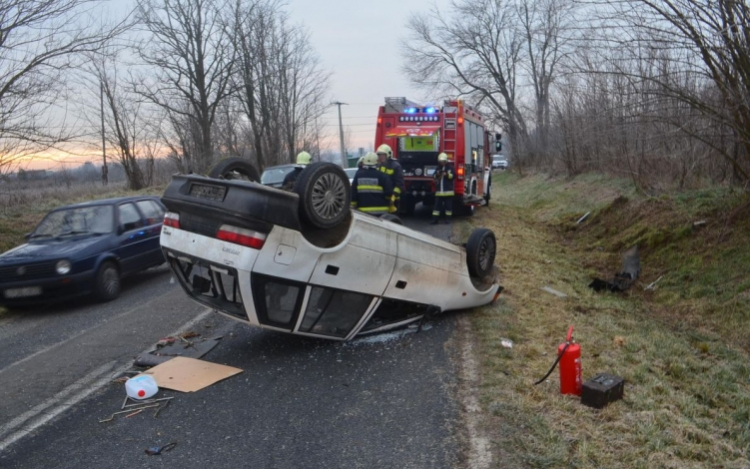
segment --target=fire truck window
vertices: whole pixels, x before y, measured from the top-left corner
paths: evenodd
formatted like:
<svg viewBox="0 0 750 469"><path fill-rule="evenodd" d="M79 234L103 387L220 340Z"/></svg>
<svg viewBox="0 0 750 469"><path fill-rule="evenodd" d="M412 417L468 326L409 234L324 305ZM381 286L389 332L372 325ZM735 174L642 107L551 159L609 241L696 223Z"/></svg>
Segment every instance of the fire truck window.
<svg viewBox="0 0 750 469"><path fill-rule="evenodd" d="M402 149L406 151L436 151L437 147L436 143L438 139L437 134L432 136L418 137L404 137L403 142Z"/></svg>
<svg viewBox="0 0 750 469"><path fill-rule="evenodd" d="M303 332L339 337L346 337L366 311L372 300L371 296L350 292L313 286L303 320L299 330Z"/></svg>

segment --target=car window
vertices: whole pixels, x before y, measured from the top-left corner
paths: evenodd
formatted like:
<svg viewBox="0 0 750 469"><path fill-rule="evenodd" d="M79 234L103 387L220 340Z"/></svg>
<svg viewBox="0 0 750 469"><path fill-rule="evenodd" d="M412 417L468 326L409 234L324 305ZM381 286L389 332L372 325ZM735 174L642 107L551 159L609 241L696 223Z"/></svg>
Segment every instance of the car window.
<svg viewBox="0 0 750 469"><path fill-rule="evenodd" d="M164 210L155 202L151 200L144 200L136 202L136 204L140 210L146 220L146 224L149 225L157 224L162 222L164 217Z"/></svg>
<svg viewBox="0 0 750 469"><path fill-rule="evenodd" d="M350 179L353 179L357 172L358 168L345 168L345 171L347 175Z"/></svg>
<svg viewBox="0 0 750 469"><path fill-rule="evenodd" d="M113 207L110 205L95 205L90 206L59 210L49 213L37 227L30 237L53 237L62 236L68 234L81 234L85 233L102 234L111 232L113 228Z"/></svg>
<svg viewBox="0 0 750 469"><path fill-rule="evenodd" d="M259 319L264 324L291 329L296 317L295 313L299 310L305 286L280 279L254 274L252 280L253 295Z"/></svg>
<svg viewBox="0 0 750 469"><path fill-rule="evenodd" d="M120 226L123 231L127 231L135 229L142 226L141 218L139 213L135 207L133 203L127 203L119 206L119 214Z"/></svg>
<svg viewBox="0 0 750 469"><path fill-rule="evenodd" d="M340 337L346 337L365 312L372 300L372 296L351 292L313 286L303 320L299 330L303 332Z"/></svg>
<svg viewBox="0 0 750 469"><path fill-rule="evenodd" d="M261 177L261 184L271 184L282 183L286 175L294 169L294 166L287 166L283 167L275 167L267 168L263 173Z"/></svg>
<svg viewBox="0 0 750 469"><path fill-rule="evenodd" d="M427 312L428 307L424 305L397 300L389 299L383 299L366 325L362 328L362 332L376 329L388 325L415 318L424 314Z"/></svg>

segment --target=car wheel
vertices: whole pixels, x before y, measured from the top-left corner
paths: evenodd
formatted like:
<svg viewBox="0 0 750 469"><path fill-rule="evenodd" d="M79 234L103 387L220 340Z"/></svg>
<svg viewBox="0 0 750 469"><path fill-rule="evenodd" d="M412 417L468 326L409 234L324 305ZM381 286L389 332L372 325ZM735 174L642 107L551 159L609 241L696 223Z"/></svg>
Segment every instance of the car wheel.
<svg viewBox="0 0 750 469"><path fill-rule="evenodd" d="M260 182L260 176L257 170L251 163L244 159L236 157L232 157L223 160L218 163L209 171L208 176L212 178L232 180L242 180L254 182Z"/></svg>
<svg viewBox="0 0 750 469"><path fill-rule="evenodd" d="M97 272L96 277L95 292L97 297L102 301L110 301L115 299L120 295L121 289L121 280L119 270L115 263L109 261L102 264Z"/></svg>
<svg viewBox="0 0 750 469"><path fill-rule="evenodd" d="M388 221L399 225L403 225L402 220L397 216L393 214L389 213L384 213L386 214L382 214L379 218L385 221Z"/></svg>
<svg viewBox="0 0 750 469"><path fill-rule="evenodd" d="M341 167L332 163L324 162L316 162L308 165L299 175L295 183L294 191L300 196L300 217L302 221L321 229L329 229L335 227L347 217L350 209L351 193L348 177Z"/></svg>
<svg viewBox="0 0 750 469"><path fill-rule="evenodd" d="M478 228L473 231L470 236L466 246L467 256L467 264L470 275L474 277L482 278L491 273L494 264L496 253L496 239L494 234L491 230L484 228Z"/></svg>

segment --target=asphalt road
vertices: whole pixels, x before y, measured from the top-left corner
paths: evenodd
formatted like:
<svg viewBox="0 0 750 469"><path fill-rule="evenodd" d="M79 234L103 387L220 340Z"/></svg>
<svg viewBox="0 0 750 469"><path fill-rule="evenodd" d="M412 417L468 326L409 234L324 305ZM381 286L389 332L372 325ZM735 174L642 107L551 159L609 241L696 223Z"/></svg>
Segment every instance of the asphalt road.
<svg viewBox="0 0 750 469"><path fill-rule="evenodd" d="M450 468L462 465L457 407L452 397L457 381L452 359L454 316L447 315L425 324L421 332L410 328L343 343L305 338L250 328L194 304L171 280L169 272L162 267L130 280L122 297L103 306L93 303L7 317L0 320L0 381L5 397L0 404L0 468L199 467L324 468ZM175 396L157 419L149 412L104 423L98 421L121 409L125 386L110 382L132 364L132 357L180 328L224 338L204 359L241 368L243 373L192 394L160 390L160 396ZM415 218L404 220L407 225L445 239L450 235L450 225L428 225L429 213L420 210ZM176 441L177 448L160 456L146 456L144 449Z"/></svg>

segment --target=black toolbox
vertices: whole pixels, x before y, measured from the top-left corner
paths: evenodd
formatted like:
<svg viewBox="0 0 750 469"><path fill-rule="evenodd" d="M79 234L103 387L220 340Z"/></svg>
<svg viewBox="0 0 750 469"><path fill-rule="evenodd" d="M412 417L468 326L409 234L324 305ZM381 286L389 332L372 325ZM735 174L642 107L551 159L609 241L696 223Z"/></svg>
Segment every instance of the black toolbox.
<svg viewBox="0 0 750 469"><path fill-rule="evenodd" d="M587 381L583 384L581 402L585 405L595 408L600 409L610 403L623 398L624 390L624 378L606 373L600 373Z"/></svg>

